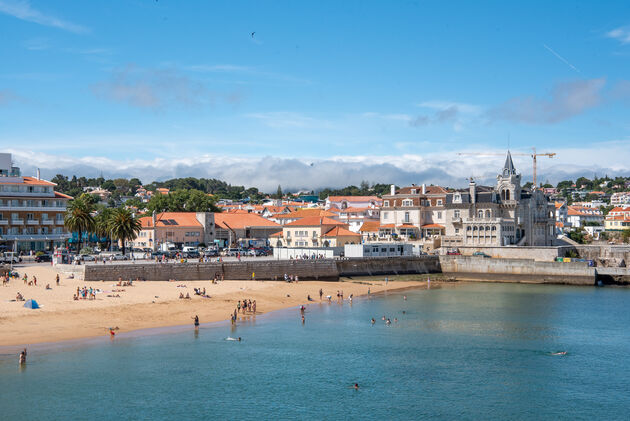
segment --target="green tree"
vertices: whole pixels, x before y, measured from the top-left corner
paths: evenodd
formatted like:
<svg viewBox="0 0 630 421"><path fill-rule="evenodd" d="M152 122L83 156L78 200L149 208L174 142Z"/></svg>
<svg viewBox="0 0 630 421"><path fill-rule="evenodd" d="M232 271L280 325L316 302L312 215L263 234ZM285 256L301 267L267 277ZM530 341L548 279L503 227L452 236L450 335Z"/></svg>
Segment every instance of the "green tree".
<svg viewBox="0 0 630 421"><path fill-rule="evenodd" d="M622 234L621 234L623 242L628 243L630 242L630 229L624 229L626 230L622 231Z"/></svg>
<svg viewBox="0 0 630 421"><path fill-rule="evenodd" d="M109 216L107 226L112 240L117 240L121 242L123 255L125 255L126 243L128 241L136 239L141 229L141 222L136 218L134 216L130 210L123 208L117 208L112 210L112 214Z"/></svg>
<svg viewBox="0 0 630 421"><path fill-rule="evenodd" d="M70 231L78 233L78 245L77 250L81 250L82 239L83 232L92 232L94 227L94 219L91 213L94 211L94 207L91 196L87 194L83 194L70 202L66 211L64 222L65 227Z"/></svg>
<svg viewBox="0 0 630 421"><path fill-rule="evenodd" d="M95 217L94 233L100 238L106 238L105 245L106 243L107 248L111 242L111 234L109 230L109 221L113 214L114 209L107 207L101 207Z"/></svg>

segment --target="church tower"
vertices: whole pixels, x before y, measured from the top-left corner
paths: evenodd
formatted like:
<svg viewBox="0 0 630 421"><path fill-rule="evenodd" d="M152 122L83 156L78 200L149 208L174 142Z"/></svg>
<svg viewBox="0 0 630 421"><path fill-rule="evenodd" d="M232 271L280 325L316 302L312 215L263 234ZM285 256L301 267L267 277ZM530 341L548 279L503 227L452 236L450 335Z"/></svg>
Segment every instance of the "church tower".
<svg viewBox="0 0 630 421"><path fill-rule="evenodd" d="M501 202L514 201L519 201L521 194L521 174L517 174L514 166L510 152L508 151L504 166L502 170L502 173L497 176L497 188L496 186L497 193L500 198Z"/></svg>

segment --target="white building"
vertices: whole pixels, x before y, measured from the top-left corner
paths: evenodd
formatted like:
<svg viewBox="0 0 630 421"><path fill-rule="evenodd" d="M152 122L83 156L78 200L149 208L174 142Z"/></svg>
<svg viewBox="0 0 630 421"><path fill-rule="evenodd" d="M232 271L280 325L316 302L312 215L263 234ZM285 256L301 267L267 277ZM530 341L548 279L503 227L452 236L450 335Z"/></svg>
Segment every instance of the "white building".
<svg viewBox="0 0 630 421"><path fill-rule="evenodd" d="M614 206L620 206L630 204L630 192L616 192L618 193L613 193L610 199L610 204Z"/></svg>

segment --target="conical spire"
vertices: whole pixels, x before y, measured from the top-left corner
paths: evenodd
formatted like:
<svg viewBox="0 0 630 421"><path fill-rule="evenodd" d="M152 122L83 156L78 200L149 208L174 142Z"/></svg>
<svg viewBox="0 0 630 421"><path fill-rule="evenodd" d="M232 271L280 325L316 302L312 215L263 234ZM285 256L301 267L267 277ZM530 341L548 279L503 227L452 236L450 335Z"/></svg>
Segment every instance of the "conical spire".
<svg viewBox="0 0 630 421"><path fill-rule="evenodd" d="M516 170L515 170L510 151L508 150L506 159L503 170L503 175L506 176L512 175L516 174Z"/></svg>

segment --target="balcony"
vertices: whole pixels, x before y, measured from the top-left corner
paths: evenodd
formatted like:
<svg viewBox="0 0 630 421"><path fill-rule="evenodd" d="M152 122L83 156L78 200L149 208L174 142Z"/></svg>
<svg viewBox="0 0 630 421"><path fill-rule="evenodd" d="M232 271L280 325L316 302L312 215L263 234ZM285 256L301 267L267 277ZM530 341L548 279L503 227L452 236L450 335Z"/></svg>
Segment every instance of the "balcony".
<svg viewBox="0 0 630 421"><path fill-rule="evenodd" d="M28 219L27 221L26 219L26 224L29 225L39 225L39 220L35 219Z"/></svg>
<svg viewBox="0 0 630 421"><path fill-rule="evenodd" d="M463 218L463 222L467 224L473 224L471 223L480 224L496 224L501 223L501 218L488 218L482 217L484 218Z"/></svg>
<svg viewBox="0 0 630 421"><path fill-rule="evenodd" d="M455 217L452 219L452 223L455 224L461 224L462 222L462 218L460 217Z"/></svg>
<svg viewBox="0 0 630 421"><path fill-rule="evenodd" d="M8 220L4 219L0 219L0 225L8 225Z"/></svg>
<svg viewBox="0 0 630 421"><path fill-rule="evenodd" d="M42 225L52 225L54 224L54 220L50 219L42 219L41 222Z"/></svg>
<svg viewBox="0 0 630 421"><path fill-rule="evenodd" d="M64 220L57 220L54 222L58 225L64 225Z"/></svg>
<svg viewBox="0 0 630 421"><path fill-rule="evenodd" d="M15 218L17 219L11 219L10 225L24 225L24 221L23 219L19 219Z"/></svg>

